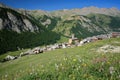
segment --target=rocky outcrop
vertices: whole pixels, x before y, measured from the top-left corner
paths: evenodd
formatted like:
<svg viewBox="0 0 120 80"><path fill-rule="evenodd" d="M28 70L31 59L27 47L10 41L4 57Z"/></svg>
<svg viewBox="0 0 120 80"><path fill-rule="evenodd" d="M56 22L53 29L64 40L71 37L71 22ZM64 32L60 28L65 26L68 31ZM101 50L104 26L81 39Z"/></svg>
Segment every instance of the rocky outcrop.
<svg viewBox="0 0 120 80"><path fill-rule="evenodd" d="M97 52L102 53L100 52L107 53L120 53L120 46L107 45L105 45L103 46L99 48L98 48Z"/></svg>
<svg viewBox="0 0 120 80"><path fill-rule="evenodd" d="M19 33L28 31L29 32L39 32L40 28L39 30L39 25L35 24L34 21L31 20L31 19L24 15L17 12L16 11L9 8L6 8L0 7L0 30L5 29L14 31Z"/></svg>

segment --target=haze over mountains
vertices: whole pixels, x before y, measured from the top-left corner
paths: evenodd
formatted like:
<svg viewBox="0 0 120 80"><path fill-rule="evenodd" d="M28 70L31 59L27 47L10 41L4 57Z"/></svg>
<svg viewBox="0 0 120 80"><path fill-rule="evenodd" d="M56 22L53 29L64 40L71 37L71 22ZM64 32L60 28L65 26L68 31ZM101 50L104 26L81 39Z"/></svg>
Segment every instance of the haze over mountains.
<svg viewBox="0 0 120 80"><path fill-rule="evenodd" d="M80 9L75 9L67 10L67 9L55 11L47 12L49 11L36 10L32 10L16 9L10 8L7 6L3 4L0 4L0 47L0 53L2 53L13 50L16 50L18 46L21 48L27 48L42 45L54 43L60 41L65 41L73 34L75 34L75 36L81 39L86 37L101 34L108 33L116 31L120 32L120 10L119 10L115 8L103 8L91 7L87 7Z"/></svg>

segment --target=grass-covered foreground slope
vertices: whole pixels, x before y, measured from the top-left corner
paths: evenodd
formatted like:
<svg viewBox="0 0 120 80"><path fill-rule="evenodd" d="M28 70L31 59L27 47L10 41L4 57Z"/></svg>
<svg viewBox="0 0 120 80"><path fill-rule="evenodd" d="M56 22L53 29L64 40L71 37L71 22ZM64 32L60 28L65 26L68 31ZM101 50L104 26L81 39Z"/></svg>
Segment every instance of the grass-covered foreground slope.
<svg viewBox="0 0 120 80"><path fill-rule="evenodd" d="M79 47L63 49L59 49L54 51L46 52L42 54L35 55L31 55L25 56L15 60L3 63L0 63L0 80L41 80L120 80L120 52L116 53L109 53L97 52L97 48L98 50L101 46L110 44L108 45L120 46L120 38L113 38L115 39L110 39L87 44L84 45ZM14 51L13 54L15 53Z"/></svg>

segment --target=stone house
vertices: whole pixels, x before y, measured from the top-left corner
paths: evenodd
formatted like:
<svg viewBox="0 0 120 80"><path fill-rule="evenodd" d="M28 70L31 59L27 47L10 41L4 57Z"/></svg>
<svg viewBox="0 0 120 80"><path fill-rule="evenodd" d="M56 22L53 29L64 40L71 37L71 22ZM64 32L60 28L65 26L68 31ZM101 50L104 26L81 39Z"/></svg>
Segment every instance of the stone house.
<svg viewBox="0 0 120 80"><path fill-rule="evenodd" d="M71 44L69 45L79 43L79 39L75 37L74 38L74 33L71 38L68 40L68 44Z"/></svg>
<svg viewBox="0 0 120 80"><path fill-rule="evenodd" d="M113 38L120 37L120 32L112 32L111 34Z"/></svg>

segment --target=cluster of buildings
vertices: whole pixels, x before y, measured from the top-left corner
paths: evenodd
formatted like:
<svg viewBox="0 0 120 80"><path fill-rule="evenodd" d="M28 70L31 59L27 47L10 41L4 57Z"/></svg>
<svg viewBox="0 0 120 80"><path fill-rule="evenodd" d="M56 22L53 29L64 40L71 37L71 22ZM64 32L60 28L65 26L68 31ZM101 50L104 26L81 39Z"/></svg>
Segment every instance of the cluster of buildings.
<svg viewBox="0 0 120 80"><path fill-rule="evenodd" d="M13 60L21 57L26 55L30 55L44 53L44 52L53 50L58 49L69 48L77 46L81 46L85 44L90 42L94 42L100 40L112 38L118 38L119 37L120 39L120 32L115 32L108 34L104 34L91 37L88 37L82 40L77 39L79 38L74 37L74 35L72 35L72 37L67 41L69 42L63 43L57 43L52 45L48 45L43 47L36 47L32 49L27 50L26 52L22 52L17 56L11 56L9 55L4 58L3 62L6 61Z"/></svg>
<svg viewBox="0 0 120 80"><path fill-rule="evenodd" d="M112 38L120 38L120 32L111 32L113 33L105 34L98 35L96 36L88 37L82 40L80 40L77 38L73 36L74 37L70 38L68 43L71 44L75 43L74 44L74 45L79 46L80 46L86 43L93 42L100 40Z"/></svg>

